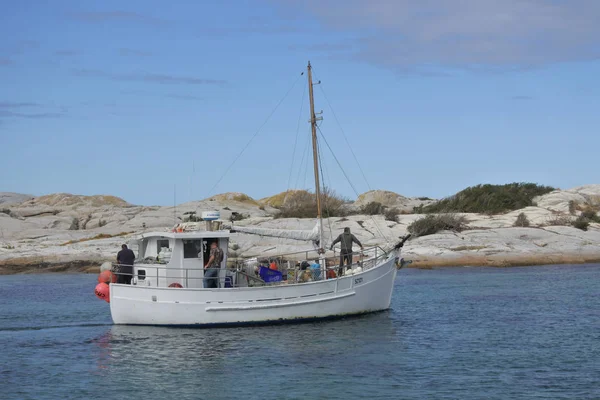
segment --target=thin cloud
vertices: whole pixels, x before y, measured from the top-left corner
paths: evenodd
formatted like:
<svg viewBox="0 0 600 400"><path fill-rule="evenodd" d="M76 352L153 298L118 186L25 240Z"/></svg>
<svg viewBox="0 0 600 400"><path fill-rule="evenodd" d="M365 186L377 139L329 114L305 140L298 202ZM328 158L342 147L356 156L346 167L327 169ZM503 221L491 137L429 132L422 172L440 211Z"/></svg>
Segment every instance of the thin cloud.
<svg viewBox="0 0 600 400"><path fill-rule="evenodd" d="M338 44L320 43L322 44L302 45L292 45L288 46L288 49L294 51L298 50L302 51L313 52L335 52L348 51L353 49L353 46L350 44Z"/></svg>
<svg viewBox="0 0 600 400"><path fill-rule="evenodd" d="M195 95L179 94L168 94L164 96L164 97L176 99L181 100L195 101L204 100L202 97L194 96Z"/></svg>
<svg viewBox="0 0 600 400"><path fill-rule="evenodd" d="M16 108L33 107L37 107L41 106L41 105L37 103L27 102L16 102L4 101L0 101L0 109L12 109Z"/></svg>
<svg viewBox="0 0 600 400"><path fill-rule="evenodd" d="M66 115L63 113L48 112L42 113L27 113L8 111L4 110L0 110L0 118L14 118L35 119L56 118L60 118Z"/></svg>
<svg viewBox="0 0 600 400"><path fill-rule="evenodd" d="M520 100L518 101L532 100L533 98L532 96L524 95L518 95L510 97L512 98L510 99L514 100Z"/></svg>
<svg viewBox="0 0 600 400"><path fill-rule="evenodd" d="M134 12L122 11L113 11L95 12L89 11L87 12L77 12L69 14L71 17L77 20L88 23L101 23L114 21L115 22L136 22L154 25L164 24L166 21Z"/></svg>
<svg viewBox="0 0 600 400"><path fill-rule="evenodd" d="M395 69L430 67L466 69L484 71L488 70L534 68L554 63L578 61L600 60L600 3L596 0L572 0L568 1L546 0L465 0L455 1L433 0L414 1L410 0L333 0L325 2L314 0L289 0L284 7L300 10L320 24L326 30L337 35L342 33L355 38L355 48L349 58Z"/></svg>
<svg viewBox="0 0 600 400"><path fill-rule="evenodd" d="M126 74L118 74L99 70L79 69L73 71L74 75L82 77L93 77L119 81L125 81L142 82L162 84L176 84L199 85L223 85L227 83L224 80L208 79L193 77L169 75L165 74L157 74L141 72Z"/></svg>
<svg viewBox="0 0 600 400"><path fill-rule="evenodd" d="M127 48L119 48L118 51L119 55L122 56L145 57L147 57L152 55L152 53L146 51L138 50Z"/></svg>
<svg viewBox="0 0 600 400"><path fill-rule="evenodd" d="M123 94L128 95L149 96L156 97L171 98L180 100L193 101L197 101L206 100L202 97L196 96L195 95L171 93L167 94L161 93L155 93L142 90L126 90L120 92Z"/></svg>
<svg viewBox="0 0 600 400"><path fill-rule="evenodd" d="M71 56L75 56L81 54L81 52L76 50L59 50L54 52L54 54L58 56L64 56L68 57Z"/></svg>

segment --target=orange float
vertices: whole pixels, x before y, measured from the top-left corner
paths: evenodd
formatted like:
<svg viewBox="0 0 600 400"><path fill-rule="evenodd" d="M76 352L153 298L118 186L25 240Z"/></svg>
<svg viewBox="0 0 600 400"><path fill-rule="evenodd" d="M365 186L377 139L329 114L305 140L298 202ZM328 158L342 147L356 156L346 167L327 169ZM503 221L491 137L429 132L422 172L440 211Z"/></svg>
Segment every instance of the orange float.
<svg viewBox="0 0 600 400"><path fill-rule="evenodd" d="M96 296L100 299L107 301L105 302L110 302L110 290L109 285L103 282L101 282L96 286L94 292Z"/></svg>
<svg viewBox="0 0 600 400"><path fill-rule="evenodd" d="M113 275L111 271L107 270L105 270L100 273L98 277L98 282L100 283L104 283L108 284L112 282L116 282L116 275Z"/></svg>

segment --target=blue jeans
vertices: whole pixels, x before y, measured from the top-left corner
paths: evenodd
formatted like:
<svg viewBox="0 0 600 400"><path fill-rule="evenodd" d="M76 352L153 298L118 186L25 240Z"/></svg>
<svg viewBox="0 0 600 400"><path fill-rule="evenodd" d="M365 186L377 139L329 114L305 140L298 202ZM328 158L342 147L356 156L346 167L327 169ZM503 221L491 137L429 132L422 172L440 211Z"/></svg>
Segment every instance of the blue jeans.
<svg viewBox="0 0 600 400"><path fill-rule="evenodd" d="M204 288L219 288L218 281L219 267L210 267L206 269L205 268L203 281L204 285Z"/></svg>

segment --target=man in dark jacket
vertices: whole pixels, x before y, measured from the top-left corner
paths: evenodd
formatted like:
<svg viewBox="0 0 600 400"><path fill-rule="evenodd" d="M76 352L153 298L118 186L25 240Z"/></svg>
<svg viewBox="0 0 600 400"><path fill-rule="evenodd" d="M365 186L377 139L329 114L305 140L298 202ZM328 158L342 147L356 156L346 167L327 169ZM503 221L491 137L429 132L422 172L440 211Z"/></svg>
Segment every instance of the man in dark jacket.
<svg viewBox="0 0 600 400"><path fill-rule="evenodd" d="M345 227L343 233L338 236L331 245L330 249L333 250L333 246L339 242L341 247L340 260L340 266L338 270L338 276L343 276L344 267L344 261L346 261L349 266L352 262L352 243L355 242L363 249L363 247L359 240L350 232L350 227Z"/></svg>
<svg viewBox="0 0 600 400"><path fill-rule="evenodd" d="M119 265L119 274L117 278L117 283L130 284L132 279L133 273L133 266L135 258L134 252L130 249L128 249L127 245L123 244L122 246L122 250L118 252L117 257L117 262Z"/></svg>

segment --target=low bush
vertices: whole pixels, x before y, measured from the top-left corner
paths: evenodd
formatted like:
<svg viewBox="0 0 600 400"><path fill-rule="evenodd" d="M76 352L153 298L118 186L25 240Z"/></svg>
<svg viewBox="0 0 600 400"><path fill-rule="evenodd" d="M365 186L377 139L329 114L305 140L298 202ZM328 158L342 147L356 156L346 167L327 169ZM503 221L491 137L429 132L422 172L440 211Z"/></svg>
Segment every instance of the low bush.
<svg viewBox="0 0 600 400"><path fill-rule="evenodd" d="M184 212L183 215L184 215L183 222L199 222L204 220L201 217L197 216L195 211L190 211L188 212Z"/></svg>
<svg viewBox="0 0 600 400"><path fill-rule="evenodd" d="M553 218L551 218L546 221L546 225L551 226L567 226L571 225L573 219L568 216L564 215L561 216L557 216Z"/></svg>
<svg viewBox="0 0 600 400"><path fill-rule="evenodd" d="M576 213L576 204L574 200L570 200L568 203L568 208L569 212L571 215L575 215Z"/></svg>
<svg viewBox="0 0 600 400"><path fill-rule="evenodd" d="M588 209L583 210L581 214L581 217L586 219L590 222L593 222L600 223L600 217L596 211L590 208L586 208Z"/></svg>
<svg viewBox="0 0 600 400"><path fill-rule="evenodd" d="M460 232L466 228L466 217L451 213L441 213L443 214L428 215L415 221L408 226L408 230L412 235L416 237L430 235L445 230Z"/></svg>
<svg viewBox="0 0 600 400"><path fill-rule="evenodd" d="M384 216L386 220L391 221L398 222L398 218L397 218L400 213L400 211L396 208L389 208L384 211Z"/></svg>
<svg viewBox="0 0 600 400"><path fill-rule="evenodd" d="M302 190L289 192L284 204L282 204L276 218L313 218L317 216L316 194ZM347 200L331 189L325 188L321 191L322 216L325 218L346 216L347 212L344 206Z"/></svg>
<svg viewBox="0 0 600 400"><path fill-rule="evenodd" d="M586 232L588 228L590 223L589 219L585 218L582 214L572 222L572 226L578 229L580 229Z"/></svg>
<svg viewBox="0 0 600 400"><path fill-rule="evenodd" d="M248 218L248 216L234 211L234 212L231 213L231 215L229 219L231 222L238 221Z"/></svg>
<svg viewBox="0 0 600 400"><path fill-rule="evenodd" d="M487 184L470 187L461 191L450 197L441 200L433 204L415 207L414 213L453 213L457 212L472 213L480 213L493 214L516 210L533 205L533 198L551 192L554 188L547 186L543 186L532 183L511 183L503 185L495 185Z"/></svg>
<svg viewBox="0 0 600 400"><path fill-rule="evenodd" d="M521 212L517 217L513 225L513 226L518 227L529 227L530 225L530 223L525 213Z"/></svg>
<svg viewBox="0 0 600 400"><path fill-rule="evenodd" d="M72 218L72 222L69 228L69 230L79 230L80 228L80 222L78 218L74 217Z"/></svg>
<svg viewBox="0 0 600 400"><path fill-rule="evenodd" d="M384 211L385 207L379 202L370 202L362 207L361 209L361 213L367 215L379 215L384 213Z"/></svg>

